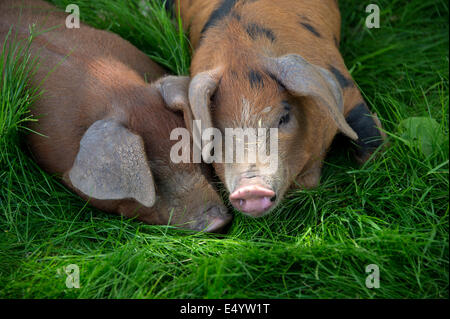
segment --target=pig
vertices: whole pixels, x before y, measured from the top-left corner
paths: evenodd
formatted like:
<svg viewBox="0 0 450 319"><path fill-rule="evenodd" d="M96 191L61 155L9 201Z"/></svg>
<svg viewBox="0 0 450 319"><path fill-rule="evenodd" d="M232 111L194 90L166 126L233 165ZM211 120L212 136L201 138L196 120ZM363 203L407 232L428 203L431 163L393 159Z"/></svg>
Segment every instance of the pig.
<svg viewBox="0 0 450 319"><path fill-rule="evenodd" d="M333 0L192 0L188 1L168 1L181 18L193 46L193 56L190 70L192 79L189 86L190 118L202 123L195 130L202 135L209 128L216 128L222 133L228 128L274 128L278 130L277 143L277 169L269 169L269 165L259 160L228 163L223 159L213 161L215 171L230 194L229 199L235 209L253 217L264 216L275 209L289 189L296 188L310 189L318 186L323 161L337 133L342 133L354 142L356 159L361 163L365 162L382 143L382 128L377 116L370 112L350 74L339 51L340 31L340 14L337 1ZM203 153L203 160L208 163L212 161L209 151ZM240 140L248 150L248 142ZM211 137L207 142L215 142Z"/></svg>
<svg viewBox="0 0 450 319"><path fill-rule="evenodd" d="M208 180L201 165L188 163L174 164L170 158L172 142L169 135L173 129L185 126L181 115L169 110L180 104L187 106L187 95L188 77L167 76L162 78L164 71L130 43L109 32L95 29L83 24L78 28L70 29L65 26L66 14L44 1L1 1L0 3L0 40L2 45L12 25L11 37L25 40L29 35L29 27L35 24L35 34L31 46L32 56L39 56L39 65L31 81L31 85L38 86L44 94L32 105L31 113L38 121L30 124L28 128L40 134L27 134L26 141L33 157L42 169L61 178L64 184L100 210L138 219L148 224L165 225L169 224L193 230L211 232L220 231L232 218L214 188ZM148 85L145 78L154 83Z"/></svg>

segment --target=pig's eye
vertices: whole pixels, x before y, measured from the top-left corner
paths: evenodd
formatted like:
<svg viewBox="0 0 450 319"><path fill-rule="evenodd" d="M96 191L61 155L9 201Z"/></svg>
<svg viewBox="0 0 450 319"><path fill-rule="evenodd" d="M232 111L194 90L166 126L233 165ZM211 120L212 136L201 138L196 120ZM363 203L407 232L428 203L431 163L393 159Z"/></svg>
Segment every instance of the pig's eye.
<svg viewBox="0 0 450 319"><path fill-rule="evenodd" d="M280 118L278 126L281 127L287 124L288 122L289 124L290 118L290 114L288 113L284 115Z"/></svg>
<svg viewBox="0 0 450 319"><path fill-rule="evenodd" d="M289 123L290 119L290 115L291 105L287 102L289 101L282 101L282 106L284 109L285 114L280 118L279 122L278 127L280 127L284 126Z"/></svg>

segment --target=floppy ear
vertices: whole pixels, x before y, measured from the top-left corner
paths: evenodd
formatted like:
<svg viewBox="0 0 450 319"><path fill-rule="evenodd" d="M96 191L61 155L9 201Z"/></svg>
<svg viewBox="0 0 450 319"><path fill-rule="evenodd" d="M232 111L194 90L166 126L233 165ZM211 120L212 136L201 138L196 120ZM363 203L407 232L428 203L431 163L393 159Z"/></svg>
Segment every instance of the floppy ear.
<svg viewBox="0 0 450 319"><path fill-rule="evenodd" d="M154 85L160 92L168 108L175 110L179 110L183 111L185 124L194 137L200 138L193 138L194 146L201 150L201 136L204 129L212 127L212 122L210 112L210 98L217 88L218 83L221 77L222 72L222 68L220 68L199 73L190 81L190 77L178 76L167 76L157 81ZM193 120L199 120L202 126L194 125ZM205 162L209 160L204 157Z"/></svg>
<svg viewBox="0 0 450 319"><path fill-rule="evenodd" d="M141 137L131 132L120 124L112 120L99 120L90 126L81 140L79 152L68 175L73 186L90 197L102 200L115 200L129 198L134 199L144 206L149 207L153 206L155 201L155 190L153 178L144 149L144 144Z"/></svg>
<svg viewBox="0 0 450 319"><path fill-rule="evenodd" d="M192 128L197 132L193 135L200 137L199 139L194 139L194 146L201 150L201 138L202 134L205 129L213 127L210 106L210 101L211 97L217 89L219 83L223 73L223 67L217 67L216 69L205 71L197 74L192 80L189 86L189 100L191 107L194 120L200 120L201 128L197 124ZM210 156L205 153L201 153L205 162L210 162Z"/></svg>
<svg viewBox="0 0 450 319"><path fill-rule="evenodd" d="M201 137L204 129L212 127L212 123L210 111L210 98L217 88L218 83L221 77L222 72L222 68L220 67L215 69L199 73L190 81L190 77L180 76L167 76L157 81L154 85L159 91L163 98L168 108L175 110L179 110L183 111L185 124L188 129L191 133L193 137L194 147L200 150L202 149L201 141ZM194 120L199 120L202 126L194 125ZM203 154L203 159L208 162L208 158Z"/></svg>
<svg viewBox="0 0 450 319"><path fill-rule="evenodd" d="M191 133L192 131L193 116L189 103L188 94L190 79L190 77L184 76L166 76L157 81L154 85L159 91L165 103L168 108L174 111L182 111L184 116L184 121L187 128Z"/></svg>
<svg viewBox="0 0 450 319"><path fill-rule="evenodd" d="M312 65L300 56L295 54L291 54L276 58L266 58L265 62L267 70L277 78L292 94L300 96L311 96L315 98L320 106L324 107L326 111L333 119L340 131L352 139L357 140L358 136L345 120L343 113L343 101L342 92L338 85L334 76L326 70L318 66Z"/></svg>

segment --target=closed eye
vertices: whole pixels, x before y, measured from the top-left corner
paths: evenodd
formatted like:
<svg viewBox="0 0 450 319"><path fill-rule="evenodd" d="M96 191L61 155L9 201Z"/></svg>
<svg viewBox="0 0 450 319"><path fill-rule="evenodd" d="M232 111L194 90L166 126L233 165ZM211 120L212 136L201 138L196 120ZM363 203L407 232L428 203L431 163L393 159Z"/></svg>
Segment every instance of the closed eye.
<svg viewBox="0 0 450 319"><path fill-rule="evenodd" d="M280 119L279 122L278 127L281 127L287 125L290 121L291 117L290 116L291 105L286 101L282 101L282 105L284 109L285 113Z"/></svg>
<svg viewBox="0 0 450 319"><path fill-rule="evenodd" d="M290 114L288 113L284 115L280 118L278 126L281 127L289 123L290 119Z"/></svg>

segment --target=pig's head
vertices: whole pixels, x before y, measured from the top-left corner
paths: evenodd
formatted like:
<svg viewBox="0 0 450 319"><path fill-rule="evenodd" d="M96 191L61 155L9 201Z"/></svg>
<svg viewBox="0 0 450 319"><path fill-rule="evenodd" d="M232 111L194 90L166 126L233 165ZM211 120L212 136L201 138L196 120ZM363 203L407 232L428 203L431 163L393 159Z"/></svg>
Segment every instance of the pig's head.
<svg viewBox="0 0 450 319"><path fill-rule="evenodd" d="M187 86L189 79L182 77L170 77L165 83L165 95L153 87L149 87L137 93L141 98L142 104L130 110L93 123L84 134L80 143L80 148L73 165L66 178L73 187L94 201L94 205L100 207L115 207L107 210L116 211L127 217L135 217L151 224L169 224L194 230L211 232L218 231L230 221L232 216L228 212L221 199L208 181L200 164L186 163L174 164L170 158L170 151L173 143L170 139L171 130L184 125L183 119L166 108L166 102L171 107L187 101Z"/></svg>
<svg viewBox="0 0 450 319"><path fill-rule="evenodd" d="M343 114L343 102L341 89L333 75L325 69L311 64L298 55L287 55L278 58L244 57L237 63L219 64L215 67L197 74L192 78L189 89L189 96L192 114L188 116L201 121L202 128L194 127L198 134L210 127L217 128L225 137L222 142L223 153L219 156L215 152L221 147L216 142L214 154L204 150L203 159L207 162L213 162L216 172L230 193L230 202L237 210L254 217L263 216L275 208L294 181L306 188L313 187L319 182L321 166L326 151L338 130L353 139L357 139L357 135L346 122ZM269 154L269 161L247 156L241 162L225 160L226 152L231 150L235 151L240 143L247 151L254 142L242 137L235 137L235 144L230 145L225 142L227 128L253 128L255 133L258 129L267 129L266 139L257 139L256 148L269 150L272 143L276 141L278 149L275 154ZM270 128L278 129L276 139L270 139ZM260 144L266 142L265 146Z"/></svg>

